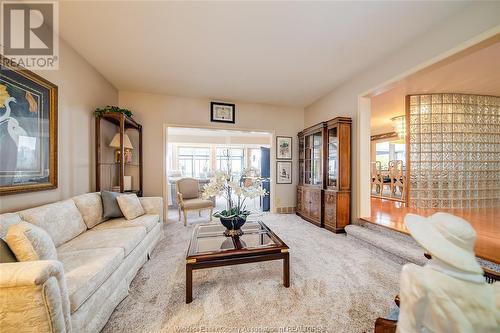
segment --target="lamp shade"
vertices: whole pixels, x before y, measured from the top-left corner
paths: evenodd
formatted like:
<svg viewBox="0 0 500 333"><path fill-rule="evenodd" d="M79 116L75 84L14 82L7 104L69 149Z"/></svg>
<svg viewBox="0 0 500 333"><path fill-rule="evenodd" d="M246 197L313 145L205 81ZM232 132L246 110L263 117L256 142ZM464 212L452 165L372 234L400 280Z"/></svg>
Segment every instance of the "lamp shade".
<svg viewBox="0 0 500 333"><path fill-rule="evenodd" d="M109 146L113 148L120 148L120 133L116 133L113 138ZM127 149L133 149L133 147L129 138L128 135L124 134L123 137L124 148Z"/></svg>

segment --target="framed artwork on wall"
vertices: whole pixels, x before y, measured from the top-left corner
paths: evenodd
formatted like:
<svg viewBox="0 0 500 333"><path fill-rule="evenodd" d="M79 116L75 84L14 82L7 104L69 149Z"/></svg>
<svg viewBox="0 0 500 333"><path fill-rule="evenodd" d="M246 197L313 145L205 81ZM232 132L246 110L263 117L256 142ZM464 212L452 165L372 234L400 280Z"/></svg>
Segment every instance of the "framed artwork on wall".
<svg viewBox="0 0 500 333"><path fill-rule="evenodd" d="M292 158L292 137L277 136L276 139L276 159L286 159L291 160Z"/></svg>
<svg viewBox="0 0 500 333"><path fill-rule="evenodd" d="M211 122L235 123L235 104L224 103L218 102L211 102Z"/></svg>
<svg viewBox="0 0 500 333"><path fill-rule="evenodd" d="M277 179L276 183L279 184L292 184L292 162L290 161L277 161L277 165L276 169Z"/></svg>
<svg viewBox="0 0 500 333"><path fill-rule="evenodd" d="M14 194L25 192L53 189L57 188L57 116L58 90L57 86L28 70L17 67L10 67L4 57L0 55L0 157L0 195Z"/></svg>

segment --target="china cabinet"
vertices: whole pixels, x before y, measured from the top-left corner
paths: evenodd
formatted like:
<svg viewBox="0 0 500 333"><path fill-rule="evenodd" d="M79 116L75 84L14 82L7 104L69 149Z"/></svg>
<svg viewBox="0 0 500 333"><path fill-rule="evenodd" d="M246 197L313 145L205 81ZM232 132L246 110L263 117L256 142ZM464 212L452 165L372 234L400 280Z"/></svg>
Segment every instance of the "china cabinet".
<svg viewBox="0 0 500 333"><path fill-rule="evenodd" d="M344 228L350 222L350 198L351 126L351 118L339 117L305 129L298 134L299 146L299 183L297 189L297 214L306 220L318 226L324 227L334 232L343 232Z"/></svg>

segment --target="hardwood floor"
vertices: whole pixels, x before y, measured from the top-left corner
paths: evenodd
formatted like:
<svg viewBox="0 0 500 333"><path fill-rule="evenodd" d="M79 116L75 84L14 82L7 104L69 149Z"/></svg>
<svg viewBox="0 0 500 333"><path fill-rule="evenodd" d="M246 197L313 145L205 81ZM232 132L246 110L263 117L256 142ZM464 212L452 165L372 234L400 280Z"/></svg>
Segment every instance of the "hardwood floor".
<svg viewBox="0 0 500 333"><path fill-rule="evenodd" d="M444 211L462 217L471 223L477 234L477 240L475 250L477 256L500 264L500 208L464 209L449 209L445 210L425 209L418 209L406 207L406 204L401 202L377 198L371 198L371 216L362 218L362 220L384 226L397 231L408 234L409 233L404 224L404 216L409 213L412 213L424 216L428 216L438 211Z"/></svg>

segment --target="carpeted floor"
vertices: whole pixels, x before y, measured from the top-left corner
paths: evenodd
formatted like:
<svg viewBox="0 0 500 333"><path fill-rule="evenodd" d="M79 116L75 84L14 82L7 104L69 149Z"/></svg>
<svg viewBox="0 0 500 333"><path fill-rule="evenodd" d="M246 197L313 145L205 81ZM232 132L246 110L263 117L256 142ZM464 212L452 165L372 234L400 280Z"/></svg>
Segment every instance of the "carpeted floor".
<svg viewBox="0 0 500 333"><path fill-rule="evenodd" d="M282 286L282 261L275 261L194 271L193 279L193 303L185 304L185 256L194 223L207 220L206 216L200 219L196 213L190 215L190 224L186 229L171 211L169 222L165 224L164 232L165 236L153 253L152 259L145 264L131 284L129 296L119 305L102 332L309 332L313 330L331 332L372 332L375 319L388 313L394 296L398 293L398 278L401 267L388 259L380 258L343 235L337 235L314 226L294 215L264 214L261 219L290 247L291 261L291 286L287 289Z"/></svg>

